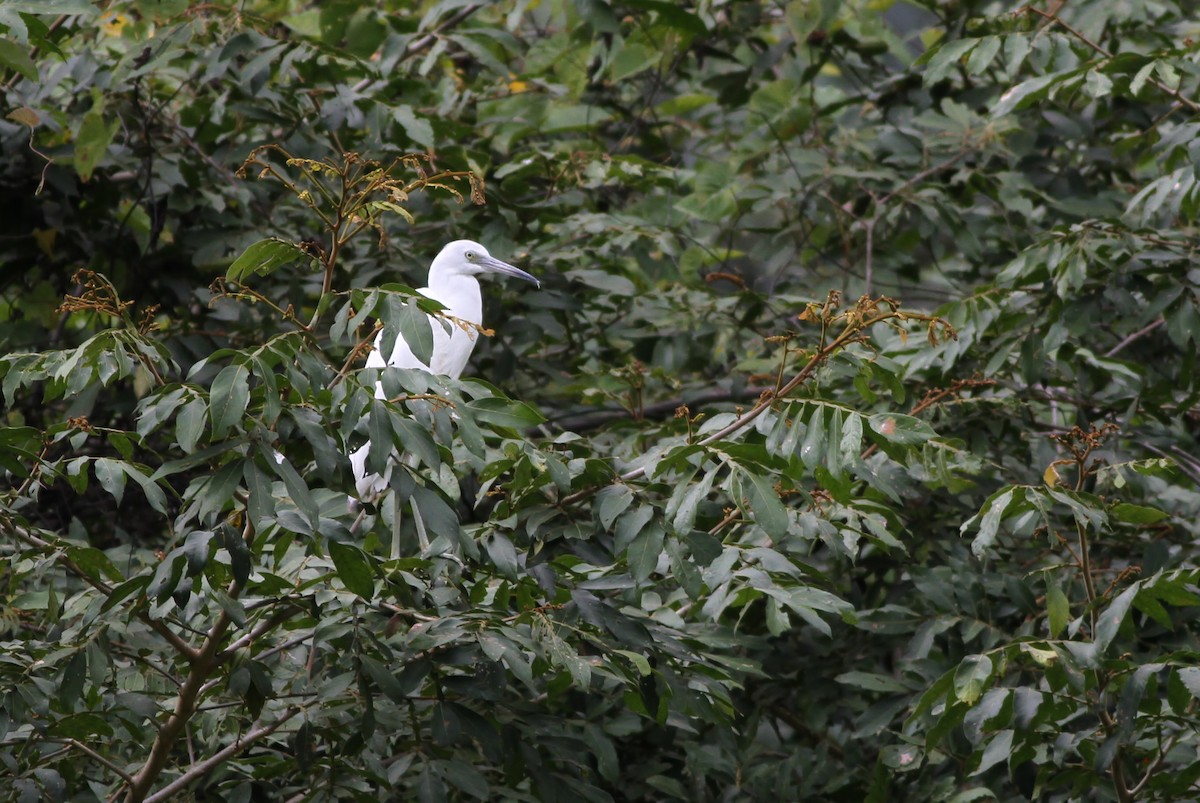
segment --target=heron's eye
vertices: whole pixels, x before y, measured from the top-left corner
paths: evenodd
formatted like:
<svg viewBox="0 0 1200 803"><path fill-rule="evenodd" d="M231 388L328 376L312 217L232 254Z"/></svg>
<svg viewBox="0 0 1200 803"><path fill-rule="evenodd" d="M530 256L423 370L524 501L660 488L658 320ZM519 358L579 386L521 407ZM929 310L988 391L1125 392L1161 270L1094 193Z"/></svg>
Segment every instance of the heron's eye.
<svg viewBox="0 0 1200 803"><path fill-rule="evenodd" d="M476 258L476 253L472 251L467 251L465 254L466 259L469 261L474 261Z"/></svg>

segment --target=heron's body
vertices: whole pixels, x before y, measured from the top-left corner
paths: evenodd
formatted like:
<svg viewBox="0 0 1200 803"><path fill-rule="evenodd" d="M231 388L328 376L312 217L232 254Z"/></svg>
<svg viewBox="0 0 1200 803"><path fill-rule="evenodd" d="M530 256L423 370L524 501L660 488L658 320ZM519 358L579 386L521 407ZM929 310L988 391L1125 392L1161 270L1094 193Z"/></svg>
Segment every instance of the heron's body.
<svg viewBox="0 0 1200 803"><path fill-rule="evenodd" d="M384 333L379 333L366 363L367 368L395 367L426 370L431 373L457 378L465 369L479 336L475 326L482 326L482 298L477 276L482 273L497 273L524 279L539 284L533 276L513 266L491 257L483 246L471 241L459 240L445 246L431 264L428 277L428 286L417 290L421 294L445 306L444 314L473 325L467 327L451 320L448 332L443 319L430 315L433 343L430 361L426 364L417 358L402 335L398 336L389 359L385 362L381 348ZM369 442L350 456L359 495L362 499L377 496L388 486L386 478L377 474L368 474L365 465L370 446ZM386 398L381 383L376 382L376 398Z"/></svg>
<svg viewBox="0 0 1200 803"><path fill-rule="evenodd" d="M465 327L451 320L448 333L444 320L430 316L433 339L432 355L428 366L419 360L402 337L397 337L390 357L385 363L381 350L383 334L379 334L366 363L367 368L395 367L424 369L434 374L459 378L464 370L475 345L478 334L474 327ZM463 274L443 274L436 276L431 267L430 276L431 286L421 288L416 292L443 305L445 315L478 326L482 325L482 304L480 286L474 276Z"/></svg>

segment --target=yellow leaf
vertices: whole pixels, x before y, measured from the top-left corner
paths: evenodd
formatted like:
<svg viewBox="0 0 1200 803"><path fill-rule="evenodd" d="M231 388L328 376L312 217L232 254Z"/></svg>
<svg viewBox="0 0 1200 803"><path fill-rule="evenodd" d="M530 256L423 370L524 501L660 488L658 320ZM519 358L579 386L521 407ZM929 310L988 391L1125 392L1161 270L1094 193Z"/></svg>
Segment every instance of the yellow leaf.
<svg viewBox="0 0 1200 803"><path fill-rule="evenodd" d="M39 116L32 110L27 107L22 106L14 110L7 115L8 118L31 128L36 127L40 122Z"/></svg>
<svg viewBox="0 0 1200 803"><path fill-rule="evenodd" d="M54 246L57 234L57 229L44 229L34 228L32 234L38 247L47 257L54 257Z"/></svg>
<svg viewBox="0 0 1200 803"><path fill-rule="evenodd" d="M510 82L508 86L509 90L512 94L517 94L525 92L528 88L528 84L523 81L515 80Z"/></svg>
<svg viewBox="0 0 1200 803"><path fill-rule="evenodd" d="M105 17L101 25L102 31L109 36L121 36L124 27L129 23L129 18L123 14L116 14Z"/></svg>
<svg viewBox="0 0 1200 803"><path fill-rule="evenodd" d="M1052 462L1045 470L1043 474L1043 480L1046 485L1051 488L1057 487L1061 480L1061 478L1054 464Z"/></svg>

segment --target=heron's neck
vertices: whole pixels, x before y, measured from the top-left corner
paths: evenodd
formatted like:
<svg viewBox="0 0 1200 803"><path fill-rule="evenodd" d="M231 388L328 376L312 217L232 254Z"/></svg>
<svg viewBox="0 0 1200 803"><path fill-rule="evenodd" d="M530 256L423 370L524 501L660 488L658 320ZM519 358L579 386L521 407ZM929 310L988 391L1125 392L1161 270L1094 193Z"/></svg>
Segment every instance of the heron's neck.
<svg viewBox="0 0 1200 803"><path fill-rule="evenodd" d="M425 291L426 295L443 304L451 315L476 324L482 324L482 304L479 284L474 276L466 274L450 274L435 278L431 275L429 287Z"/></svg>

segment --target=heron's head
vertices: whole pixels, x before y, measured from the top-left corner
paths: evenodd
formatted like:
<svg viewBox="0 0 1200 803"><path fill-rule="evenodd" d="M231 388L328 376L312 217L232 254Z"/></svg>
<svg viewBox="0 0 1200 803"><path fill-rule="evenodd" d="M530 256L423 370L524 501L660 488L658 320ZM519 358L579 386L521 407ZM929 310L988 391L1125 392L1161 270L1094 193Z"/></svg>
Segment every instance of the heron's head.
<svg viewBox="0 0 1200 803"><path fill-rule="evenodd" d="M436 257L430 268L430 284L434 285L436 276L457 274L474 275L493 273L519 278L533 283L540 288L540 282L532 275L512 265L492 257L482 245L468 240L458 240L447 244Z"/></svg>

